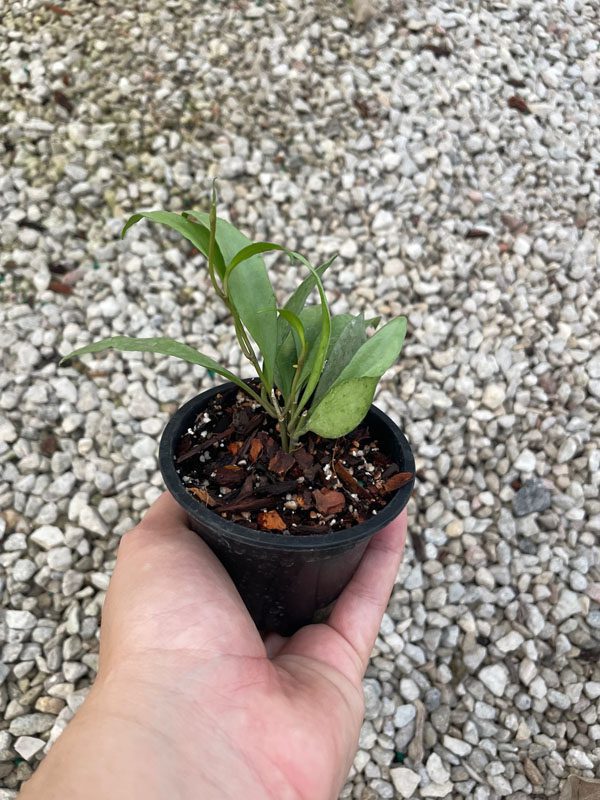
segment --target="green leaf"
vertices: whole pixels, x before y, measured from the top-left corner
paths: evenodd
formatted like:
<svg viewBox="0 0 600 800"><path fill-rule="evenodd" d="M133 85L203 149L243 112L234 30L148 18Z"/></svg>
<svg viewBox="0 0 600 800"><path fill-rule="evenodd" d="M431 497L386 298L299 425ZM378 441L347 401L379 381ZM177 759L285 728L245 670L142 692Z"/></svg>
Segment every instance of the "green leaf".
<svg viewBox="0 0 600 800"><path fill-rule="evenodd" d="M329 347L327 357L328 358L334 346L348 324L350 324L355 317L348 313L336 315L331 317L331 333Z"/></svg>
<svg viewBox="0 0 600 800"><path fill-rule="evenodd" d="M302 310L308 297L317 284L316 276L311 272L298 287L293 293L285 304L285 308L297 314ZM329 259L314 269L307 260L302 257L297 253L292 253L291 255L301 261L305 265L314 270L320 280L326 271L338 256L337 252Z"/></svg>
<svg viewBox="0 0 600 800"><path fill-rule="evenodd" d="M209 234L208 259L208 266L211 283L215 291L222 301L226 300L225 292L219 286L215 275L215 271L216 235L217 205L217 199L216 180L213 179L211 195L211 200L209 216Z"/></svg>
<svg viewBox="0 0 600 800"><path fill-rule="evenodd" d="M307 354L302 372L302 377L297 387L299 391L307 380L308 372L314 363L315 353L315 343L320 335L322 314L320 305L304 307L299 315L294 315L302 325L304 332ZM284 316L288 330L288 335L278 349L276 364L276 381L283 394L287 397L291 390L291 386L295 370L294 366L300 357L300 351L297 346L297 341L290 331L286 317ZM284 311L288 314L293 314L287 309L282 309L282 316Z"/></svg>
<svg viewBox="0 0 600 800"><path fill-rule="evenodd" d="M284 308L299 316L310 294L316 285L316 280L312 272L300 285L289 298ZM325 272L337 257L337 253L314 270L321 279ZM278 329L278 343L280 346L288 332L288 328L284 321L280 319Z"/></svg>
<svg viewBox="0 0 600 800"><path fill-rule="evenodd" d="M298 356L298 360L303 360L306 356L307 346L305 330L304 326L300 318L288 310L286 309L279 309L278 313L287 320L291 327L295 342L296 350Z"/></svg>
<svg viewBox="0 0 600 800"><path fill-rule="evenodd" d="M301 379L297 387L299 389L304 386L313 368L317 355L317 349L315 345L319 338L322 326L322 314L321 305L307 305L299 314L299 319L304 328L307 348L307 355L301 375ZM300 353L295 337L288 330L288 334L278 349L276 367L276 383L285 395L290 391L293 374L293 365L299 359ZM353 318L351 314L342 314L331 317L331 331L328 352L330 352L344 328Z"/></svg>
<svg viewBox="0 0 600 800"><path fill-rule="evenodd" d="M335 384L311 412L299 432L300 436L308 430L326 438L337 438L344 435L352 430L364 419L371 405L378 381L376 377L363 377L341 381Z"/></svg>
<svg viewBox="0 0 600 800"><path fill-rule="evenodd" d="M203 354L188 345L166 337L159 337L139 338L123 336L113 336L90 344L80 348L63 357L60 361L60 365L69 359L90 353L95 353L110 349L126 351L151 352L176 357L190 363L199 365L223 376L248 392L249 386L236 375L220 365L210 357ZM249 393L255 395L251 389Z"/></svg>
<svg viewBox="0 0 600 800"><path fill-rule="evenodd" d="M277 314L275 294L269 280L263 259L258 254L244 260L242 267L231 274L229 280L229 296L242 322L258 346L264 361L264 373L268 392L272 387L277 344ZM242 250L252 244L248 238L227 221L217 218L216 241L225 263L229 264ZM208 213L192 211L183 213L186 219L193 218L203 225L209 225Z"/></svg>
<svg viewBox="0 0 600 800"><path fill-rule="evenodd" d="M131 216L126 223L120 236L123 238L131 227L143 218L166 226L179 233L190 242L208 259L209 253L210 230L209 225L201 222L193 222L174 212L160 211L139 212ZM225 263L223 254L217 245L215 252L215 264L218 274L223 277L225 270Z"/></svg>
<svg viewBox="0 0 600 800"><path fill-rule="evenodd" d="M277 382L284 396L284 403L287 404L292 390L298 367L300 367L300 375L302 375L304 365L308 351L305 329L303 324L300 318L288 310L284 309L279 309L279 314L291 325L293 342L295 349L295 356L289 349L285 352L289 359L282 366L282 370L280 370L277 364L276 375L276 379L282 375L284 376L283 381ZM296 378L296 387L298 390L301 386L300 378ZM278 359L280 355L280 351L278 351Z"/></svg>
<svg viewBox="0 0 600 800"><path fill-rule="evenodd" d="M318 404L321 399L327 392L360 348L367 340L366 330L367 324L362 314L353 318L348 315L344 315L342 328L335 337L332 330L332 341L325 365L311 404ZM333 323L340 317L333 317ZM345 320L346 316L350 318Z"/></svg>
<svg viewBox="0 0 600 800"><path fill-rule="evenodd" d="M357 425L367 412L379 379L398 357L405 337L407 321L405 317L400 317L388 323L360 346L337 376L313 403L307 419L302 423L301 432L311 430L323 436L341 436L343 433L326 433L327 430L339 431L344 419L345 433ZM343 342L343 332L337 340ZM336 428L336 419L340 420ZM362 408L362 416L358 415ZM349 330L349 324L344 330ZM331 367L335 371L336 365Z"/></svg>
<svg viewBox="0 0 600 800"><path fill-rule="evenodd" d="M240 251L236 255L226 267L224 282L225 287L227 287L231 273L238 265L244 262L253 256L266 252L275 251L286 251L284 247L275 243L267 242L256 242L245 247Z"/></svg>
<svg viewBox="0 0 600 800"><path fill-rule="evenodd" d="M307 403L315 389L323 369L329 345L331 333L331 319L327 300L321 279L315 269L305 257L298 253L291 253L293 257L301 261L309 270L313 276L321 299L321 330L319 338L314 350L314 357L311 364L309 377L302 398L299 403L297 410L301 410ZM310 361L312 352L309 356Z"/></svg>
<svg viewBox="0 0 600 800"><path fill-rule="evenodd" d="M407 324L406 317L400 317L390 321L380 329L362 345L339 375L336 382L352 378L367 377L373 377L379 379L385 372L397 359L401 350L406 332Z"/></svg>

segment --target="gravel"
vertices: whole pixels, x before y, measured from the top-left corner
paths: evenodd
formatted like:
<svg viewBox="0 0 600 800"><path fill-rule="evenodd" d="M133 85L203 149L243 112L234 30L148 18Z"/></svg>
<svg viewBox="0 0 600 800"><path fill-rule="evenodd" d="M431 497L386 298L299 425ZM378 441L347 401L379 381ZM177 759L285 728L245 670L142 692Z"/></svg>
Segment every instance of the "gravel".
<svg viewBox="0 0 600 800"><path fill-rule="evenodd" d="M434 752L429 757L427 760L426 767L427 772L432 782L436 784L446 784L450 777L450 772L444 765L439 755Z"/></svg>
<svg viewBox="0 0 600 800"><path fill-rule="evenodd" d="M479 679L489 691L498 697L503 696L505 690L509 679L508 671L503 664L497 663L483 668L479 674Z"/></svg>
<svg viewBox="0 0 600 800"><path fill-rule="evenodd" d="M390 770L393 783L399 797L406 798L414 797L414 793L421 780L419 775L409 769L401 767L395 767Z"/></svg>
<svg viewBox="0 0 600 800"><path fill-rule="evenodd" d="M316 262L341 252L325 283L335 312L409 316L409 332L401 360L382 380L376 402L402 424L415 451L419 479L408 511L411 536L365 680L366 718L343 798L462 797L478 800L557 796L569 773L591 778L600 770L600 428L599 223L600 189L600 35L593 2L494 4L374 0L213 4L199 11L189 0L145 3L144 12L71 0L58 7L33 0L14 0L0 21L0 586L0 800L12 799L79 707L95 676L101 608L121 535L138 520L163 487L156 461L159 432L178 405L215 382L203 369L139 354L104 354L58 369L58 356L99 336L124 333L181 337L233 369L248 373L199 256L162 229L141 223L120 241L123 220L138 208L205 206L211 176L219 174L222 210L250 235L302 249ZM301 273L269 258L278 297L285 297Z"/></svg>
<svg viewBox="0 0 600 800"><path fill-rule="evenodd" d="M63 544L64 540L64 534L58 527L50 525L44 525L31 533L29 537L30 541L37 545L45 550L49 550L58 545Z"/></svg>
<svg viewBox="0 0 600 800"><path fill-rule="evenodd" d="M524 483L522 487L518 489L512 500L512 506L514 517L523 517L536 512L542 512L548 510L552 504L552 494L550 490L543 481L537 478L532 478ZM535 461L531 468L535 469Z"/></svg>
<svg viewBox="0 0 600 800"><path fill-rule="evenodd" d="M14 742L14 749L21 757L28 761L32 759L46 744L44 740L39 738L28 736L21 736Z"/></svg>

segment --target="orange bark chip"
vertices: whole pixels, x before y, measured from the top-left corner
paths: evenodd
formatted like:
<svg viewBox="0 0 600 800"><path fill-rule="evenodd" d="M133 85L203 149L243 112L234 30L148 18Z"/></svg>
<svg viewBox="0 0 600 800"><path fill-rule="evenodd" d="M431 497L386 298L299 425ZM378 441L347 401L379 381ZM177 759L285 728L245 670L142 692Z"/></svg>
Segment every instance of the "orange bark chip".
<svg viewBox="0 0 600 800"><path fill-rule="evenodd" d="M263 448L262 442L258 438L253 438L250 444L249 454L250 460L254 463L260 456L262 452Z"/></svg>
<svg viewBox="0 0 600 800"><path fill-rule="evenodd" d="M216 505L216 502L208 492L206 489L197 487L189 487L187 491L195 496L209 507Z"/></svg>
<svg viewBox="0 0 600 800"><path fill-rule="evenodd" d="M333 490L324 489L314 491L313 495L317 509L320 513L326 516L332 515L340 512L344 509L346 504L344 495L340 492Z"/></svg>
<svg viewBox="0 0 600 800"><path fill-rule="evenodd" d="M410 472L399 472L392 476L384 483L383 490L385 493L389 493L402 487L411 481L414 476L414 474Z"/></svg>
<svg viewBox="0 0 600 800"><path fill-rule="evenodd" d="M282 531L286 530L286 524L277 511L270 511L266 512L262 512L258 514L258 523L262 530L277 531Z"/></svg>

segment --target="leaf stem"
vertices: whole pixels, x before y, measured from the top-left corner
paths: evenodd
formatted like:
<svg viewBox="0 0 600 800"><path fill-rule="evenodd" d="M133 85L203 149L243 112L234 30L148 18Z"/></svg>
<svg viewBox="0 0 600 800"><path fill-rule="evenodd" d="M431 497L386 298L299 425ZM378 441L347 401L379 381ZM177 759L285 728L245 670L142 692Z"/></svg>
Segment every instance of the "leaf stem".
<svg viewBox="0 0 600 800"><path fill-rule="evenodd" d="M289 396L287 402L284 407L284 412L287 416L295 410L297 404L296 401L296 395L298 390L298 386L305 361L306 355L305 350L299 356L291 387Z"/></svg>
<svg viewBox="0 0 600 800"><path fill-rule="evenodd" d="M214 261L216 242L216 235L217 215L216 217L217 205L216 180L213 179L210 211L209 216L209 229L208 266L210 281L216 293L222 301L227 302L225 293L219 286L216 278Z"/></svg>
<svg viewBox="0 0 600 800"><path fill-rule="evenodd" d="M277 412L277 418L279 422L281 443L284 452L290 452L290 439L288 430L286 409L281 407L277 398L275 389L272 389L271 396L272 402Z"/></svg>
<svg viewBox="0 0 600 800"><path fill-rule="evenodd" d="M264 402L262 398L246 383L244 390L257 402L268 412L270 416L277 417L273 410L268 403Z"/></svg>
<svg viewBox="0 0 600 800"><path fill-rule="evenodd" d="M268 388L264 373L261 368L258 360L241 322L232 305L227 305L234 318L234 324L237 336L243 355L252 363L263 386L268 392Z"/></svg>

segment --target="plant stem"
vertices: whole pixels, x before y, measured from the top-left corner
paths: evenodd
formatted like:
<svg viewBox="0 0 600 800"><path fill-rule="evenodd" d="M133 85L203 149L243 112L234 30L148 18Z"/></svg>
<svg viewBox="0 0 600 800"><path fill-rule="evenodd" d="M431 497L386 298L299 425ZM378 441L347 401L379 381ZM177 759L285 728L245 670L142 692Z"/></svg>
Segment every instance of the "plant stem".
<svg viewBox="0 0 600 800"><path fill-rule="evenodd" d="M295 410L296 404L296 393L301 374L305 361L305 355L303 352L299 358L293 378L289 396L284 408L284 412L286 416Z"/></svg>
<svg viewBox="0 0 600 800"><path fill-rule="evenodd" d="M248 394L258 403L262 406L269 415L277 419L278 419L278 415L270 404L262 398L249 386L246 383L244 386L244 390Z"/></svg>
<svg viewBox="0 0 600 800"><path fill-rule="evenodd" d="M298 405L295 405L291 413L288 428L294 431L297 429L298 416L299 417L302 411L302 406Z"/></svg>
<svg viewBox="0 0 600 800"><path fill-rule="evenodd" d="M281 442L284 452L290 452L290 438L288 433L287 416L285 409L281 407L277 399L275 390L272 390L271 396L273 404L277 412L277 417L279 424Z"/></svg>
<svg viewBox="0 0 600 800"><path fill-rule="evenodd" d="M297 408L287 422L287 432L290 442L290 451L296 445L301 435L303 435L305 431L301 430L301 426L297 418Z"/></svg>
<svg viewBox="0 0 600 800"><path fill-rule="evenodd" d="M215 255L216 239L216 227L217 221L216 210L217 204L216 179L214 179L212 187L211 205L209 215L209 227L210 229L208 255L208 267L210 280L215 291L222 301L226 302L226 296L216 280L214 259Z"/></svg>
<svg viewBox="0 0 600 800"><path fill-rule="evenodd" d="M263 383L261 381L260 391L263 402L269 404L265 387Z"/></svg>
<svg viewBox="0 0 600 800"><path fill-rule="evenodd" d="M285 433L286 441L289 436L288 446L285 452L291 452L297 441L292 432L292 426L297 407L296 396L301 375L304 366L306 355L306 348L304 348L299 357L292 383L289 396L285 404L282 414L285 420L279 424L285 427ZM282 443L284 438L282 434Z"/></svg>
<svg viewBox="0 0 600 800"><path fill-rule="evenodd" d="M234 319L234 324L236 333L242 352L245 356L253 365L261 382L268 392L271 388L267 384L265 377L255 353L241 322L234 308L231 304L227 303L227 306Z"/></svg>
<svg viewBox="0 0 600 800"><path fill-rule="evenodd" d="M280 433L282 448L284 452L289 453L290 451L290 442L288 438L288 435L284 421L280 419Z"/></svg>

